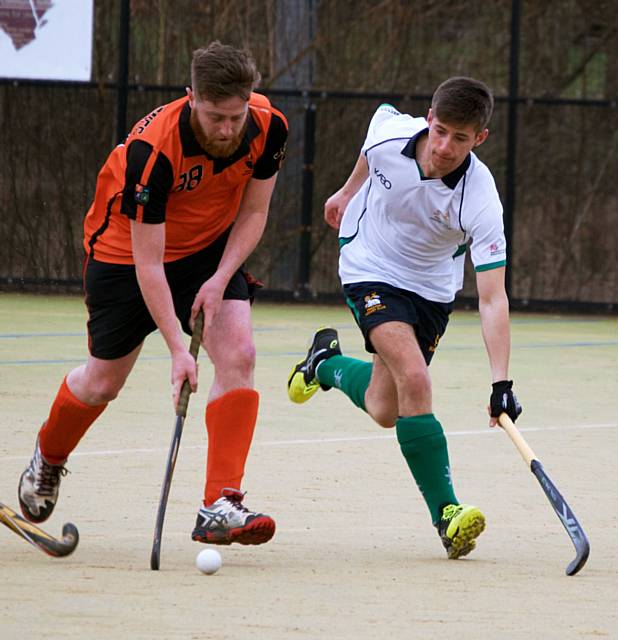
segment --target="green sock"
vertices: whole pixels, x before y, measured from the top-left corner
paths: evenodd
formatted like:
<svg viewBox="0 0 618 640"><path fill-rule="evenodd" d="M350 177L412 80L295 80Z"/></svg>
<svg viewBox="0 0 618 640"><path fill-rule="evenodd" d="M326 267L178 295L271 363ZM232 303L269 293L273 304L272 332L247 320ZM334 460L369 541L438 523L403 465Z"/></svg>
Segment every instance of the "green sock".
<svg viewBox="0 0 618 640"><path fill-rule="evenodd" d="M408 417L399 417L396 423L397 438L403 455L410 469L428 507L434 524L438 522L441 516L440 509L446 504L457 504L458 502L453 491L446 439L441 425L432 413Z"/></svg>
<svg viewBox="0 0 618 640"><path fill-rule="evenodd" d="M337 387L347 395L356 406L366 411L364 397L369 384L373 365L371 363L340 355L336 355L320 363L316 374L320 383L333 387Z"/></svg>

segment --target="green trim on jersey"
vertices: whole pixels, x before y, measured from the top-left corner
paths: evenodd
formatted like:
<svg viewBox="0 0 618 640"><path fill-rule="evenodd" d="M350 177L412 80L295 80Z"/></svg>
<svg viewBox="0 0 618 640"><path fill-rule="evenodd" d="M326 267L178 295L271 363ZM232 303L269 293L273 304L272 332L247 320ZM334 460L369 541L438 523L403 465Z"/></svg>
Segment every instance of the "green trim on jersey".
<svg viewBox="0 0 618 640"><path fill-rule="evenodd" d="M453 259L465 253L467 247L467 243L465 243L458 246L456 251L452 256Z"/></svg>
<svg viewBox="0 0 618 640"><path fill-rule="evenodd" d="M346 304L348 305L352 312L357 322L358 323L360 319L360 315L358 310L354 304L350 299L348 296L344 296Z"/></svg>
<svg viewBox="0 0 618 640"><path fill-rule="evenodd" d="M506 260L504 260L499 262L482 265L475 267L475 272L479 272L486 271L501 267L506 266Z"/></svg>
<svg viewBox="0 0 618 640"><path fill-rule="evenodd" d="M338 239L339 249L340 249L344 246L349 243L355 238L357 234L354 235L349 237L344 238L340 238Z"/></svg>

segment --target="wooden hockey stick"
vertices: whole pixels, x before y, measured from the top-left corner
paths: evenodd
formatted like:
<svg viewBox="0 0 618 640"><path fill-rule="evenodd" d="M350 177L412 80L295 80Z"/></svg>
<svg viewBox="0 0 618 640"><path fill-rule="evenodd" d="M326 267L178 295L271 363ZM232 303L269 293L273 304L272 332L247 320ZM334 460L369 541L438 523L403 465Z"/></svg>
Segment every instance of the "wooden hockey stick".
<svg viewBox="0 0 618 640"><path fill-rule="evenodd" d="M67 523L63 526L61 539L56 538L20 516L11 508L0 502L0 522L35 547L52 557L63 557L72 553L77 546L79 539L78 529L72 523Z"/></svg>
<svg viewBox="0 0 618 640"><path fill-rule="evenodd" d="M502 413L498 419L499 424L507 433L519 451L527 465L535 476L553 508L568 534L576 549L576 558L566 567L566 574L570 576L574 575L583 568L588 558L590 550L589 542L580 524L566 501L549 477L535 454L512 421L506 413Z"/></svg>
<svg viewBox="0 0 618 640"><path fill-rule="evenodd" d="M161 542L164 519L174 470L175 466L191 391L189 381L185 379L182 386L176 410L176 418L161 491L155 527L150 565L152 570L158 570L160 566ZM195 321L189 350L192 356L197 360L203 329L203 312L200 311Z"/></svg>

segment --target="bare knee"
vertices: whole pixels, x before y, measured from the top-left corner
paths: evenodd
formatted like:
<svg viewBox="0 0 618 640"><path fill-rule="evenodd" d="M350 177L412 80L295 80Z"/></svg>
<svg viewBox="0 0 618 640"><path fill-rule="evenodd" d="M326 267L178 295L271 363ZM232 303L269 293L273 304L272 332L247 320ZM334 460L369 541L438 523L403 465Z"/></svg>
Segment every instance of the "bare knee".
<svg viewBox="0 0 618 640"><path fill-rule="evenodd" d="M379 426L386 428L392 428L395 424L398 414L397 398L395 394L390 400L380 390L370 386L365 396L365 401L366 411Z"/></svg>
<svg viewBox="0 0 618 640"><path fill-rule="evenodd" d="M398 381L398 394L411 395L416 398L422 398L431 394L431 381L427 369L422 370L408 370Z"/></svg>
<svg viewBox="0 0 618 640"><path fill-rule="evenodd" d="M106 381L104 380L91 383L88 388L88 398L87 403L93 405L108 403L116 399L122 387L113 381Z"/></svg>
<svg viewBox="0 0 618 640"><path fill-rule="evenodd" d="M111 360L103 360L90 355L85 364L73 369L67 376L67 384L72 393L80 400L86 404L94 406L107 403L115 399L123 387L139 354L142 344L125 356Z"/></svg>
<svg viewBox="0 0 618 640"><path fill-rule="evenodd" d="M398 400L396 388L391 376L386 371L383 367L381 371L374 366L374 373L364 398L366 411L379 426L386 428L392 428L395 424L398 414Z"/></svg>
<svg viewBox="0 0 618 640"><path fill-rule="evenodd" d="M417 413L430 413L432 410L432 398L431 381L427 369L421 370L407 370L397 381L397 389L399 404L398 410L401 415L411 415Z"/></svg>
<svg viewBox="0 0 618 640"><path fill-rule="evenodd" d="M235 344L228 344L219 352L214 354L213 361L218 371L234 372L238 376L251 376L255 367L256 357L256 350L252 340Z"/></svg>
<svg viewBox="0 0 618 640"><path fill-rule="evenodd" d="M386 411L375 411L370 415L376 423L380 426L384 428L391 428L395 426L396 421L398 412Z"/></svg>
<svg viewBox="0 0 618 640"><path fill-rule="evenodd" d="M91 372L82 369L82 371L77 370L69 374L68 381L69 387L74 395L81 401L89 405L94 406L110 402L116 398L124 385L124 377L122 380L107 376L96 375Z"/></svg>

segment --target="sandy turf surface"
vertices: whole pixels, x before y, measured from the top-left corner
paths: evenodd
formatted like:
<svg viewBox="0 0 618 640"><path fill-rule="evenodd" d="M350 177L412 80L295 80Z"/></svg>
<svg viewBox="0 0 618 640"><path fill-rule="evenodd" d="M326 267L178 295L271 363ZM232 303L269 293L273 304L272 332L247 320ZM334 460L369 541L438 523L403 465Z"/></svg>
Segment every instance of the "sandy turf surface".
<svg viewBox="0 0 618 640"><path fill-rule="evenodd" d="M618 551L614 540L618 499L613 478L618 447L618 319L514 315L511 372L525 412L517 424L580 520L593 545L589 562L576 578L563 573L575 550L536 481L503 431L489 429L484 412L489 390L489 374L476 313L456 313L432 366L435 412L447 431L456 490L460 500L480 505L489 522L475 552L462 561L448 561L390 430L380 429L337 391L321 393L304 406L288 402L284 384L291 364L301 358L313 329L326 322L339 328L344 353L366 359L359 334L345 308L259 305L255 309L257 357L256 385L261 394L261 413L244 484L247 507L271 513L279 526L274 541L262 547L221 547L224 566L214 577L200 574L193 564L200 545L189 540L202 491L206 442L203 415L211 369L205 355L201 359L201 387L191 399L167 514L160 572L149 571L149 560L155 514L174 417L170 401L169 364L161 337L151 336L121 397L110 405L71 457L57 510L44 527L57 536L64 521L76 522L82 542L71 558L49 559L0 526L0 639L24 638L273 638L582 638L617 637ZM0 445L0 500L16 508L16 482L31 454L37 430L64 374L85 357L84 311L80 299L0 294L0 420L4 436Z"/></svg>

